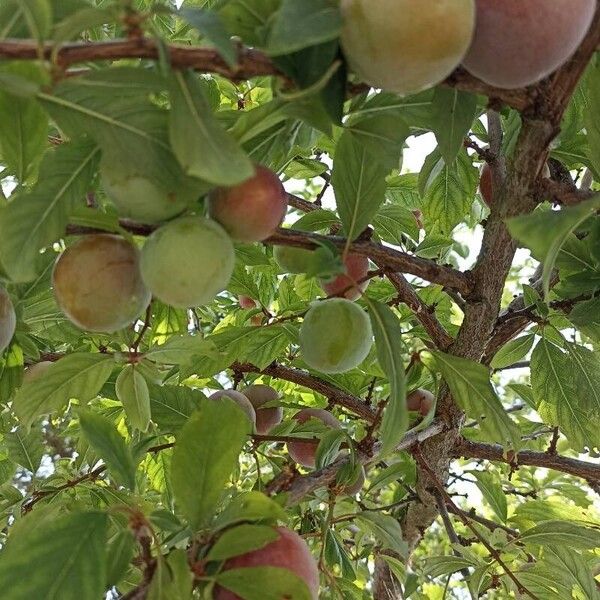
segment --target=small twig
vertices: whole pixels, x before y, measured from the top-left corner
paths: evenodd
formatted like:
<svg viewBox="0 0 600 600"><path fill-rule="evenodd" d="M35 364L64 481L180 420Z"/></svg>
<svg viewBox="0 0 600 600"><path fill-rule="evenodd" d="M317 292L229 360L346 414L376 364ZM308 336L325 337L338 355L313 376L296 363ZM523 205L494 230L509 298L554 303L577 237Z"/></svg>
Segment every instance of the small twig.
<svg viewBox="0 0 600 600"><path fill-rule="evenodd" d="M133 343L131 347L132 352L138 353L137 352L140 344L144 336L150 325L151 318L152 312L152 303L151 301L146 310L143 326L142 326L136 339Z"/></svg>
<svg viewBox="0 0 600 600"><path fill-rule="evenodd" d="M560 430L558 426L553 429L553 433L551 441L546 453L552 455L557 455L557 447L560 435Z"/></svg>

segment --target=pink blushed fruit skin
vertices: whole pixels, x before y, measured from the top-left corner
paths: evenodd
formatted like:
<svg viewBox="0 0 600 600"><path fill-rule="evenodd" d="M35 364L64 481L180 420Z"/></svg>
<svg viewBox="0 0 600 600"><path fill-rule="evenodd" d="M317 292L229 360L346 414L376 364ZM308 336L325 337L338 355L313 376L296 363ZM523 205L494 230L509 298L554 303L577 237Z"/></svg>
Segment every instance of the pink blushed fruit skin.
<svg viewBox="0 0 600 600"><path fill-rule="evenodd" d="M424 389L418 388L407 395L406 401L408 410L419 412L423 417L427 415L433 406L435 399L434 395L429 391Z"/></svg>
<svg viewBox="0 0 600 600"><path fill-rule="evenodd" d="M217 188L210 193L208 203L209 215L221 224L232 238L240 242L254 242L261 241L272 235L282 222L286 214L288 204L285 189L276 174L265 167L258 165L254 177L236 186L227 188Z"/></svg>
<svg viewBox="0 0 600 600"><path fill-rule="evenodd" d="M256 308L257 305L255 300L247 296L242 295L238 297L238 300L239 304L242 309L249 309Z"/></svg>
<svg viewBox="0 0 600 600"><path fill-rule="evenodd" d="M259 408L264 404L279 400L279 393L273 388L269 386L261 384L254 384L241 391L248 399L254 408L256 413L256 433L263 435L268 434L270 430L281 422L283 417L283 409L280 407L275 407Z"/></svg>
<svg viewBox="0 0 600 600"><path fill-rule="evenodd" d="M287 446L290 457L297 463L308 468L314 468L315 464L316 452L318 444L311 442L288 442ZM320 419L327 427L334 429L341 429L341 425L336 417L326 410L320 409L307 408L296 413L293 418L301 424L312 418Z"/></svg>
<svg viewBox="0 0 600 600"><path fill-rule="evenodd" d="M262 548L230 559L225 564L223 570L238 569L252 567L275 567L287 569L296 575L305 582L311 594L312 600L318 600L319 584L319 574L317 564L306 543L298 534L284 527L275 527L281 537ZM217 586L214 591L213 596L214 600L242 600L239 596L221 587ZM269 582L265 580L264 585L268 588Z"/></svg>
<svg viewBox="0 0 600 600"><path fill-rule="evenodd" d="M322 287L328 296L340 296L352 301L358 300L368 285L368 281L365 281L356 286L355 283L359 282L367 276L369 268L369 262L366 256L355 254L348 254L344 262L346 269L345 274L340 275L330 282L321 282Z"/></svg>
<svg viewBox="0 0 600 600"><path fill-rule="evenodd" d="M473 41L463 64L469 72L490 85L506 89L515 89L531 85L549 75L569 59L582 41L590 26L596 7L596 0L476 0L476 26Z"/></svg>
<svg viewBox="0 0 600 600"><path fill-rule="evenodd" d="M228 398L234 401L243 411L251 422L254 430L256 423L256 414L254 409L248 398L244 394L234 390L221 390L212 394L209 398L209 400L218 401L224 398Z"/></svg>
<svg viewBox="0 0 600 600"><path fill-rule="evenodd" d="M493 173L489 163L484 163L480 173L479 190L484 201L488 208L493 208L495 200L494 193ZM547 163L545 163L542 172L542 178L550 178L551 174Z"/></svg>

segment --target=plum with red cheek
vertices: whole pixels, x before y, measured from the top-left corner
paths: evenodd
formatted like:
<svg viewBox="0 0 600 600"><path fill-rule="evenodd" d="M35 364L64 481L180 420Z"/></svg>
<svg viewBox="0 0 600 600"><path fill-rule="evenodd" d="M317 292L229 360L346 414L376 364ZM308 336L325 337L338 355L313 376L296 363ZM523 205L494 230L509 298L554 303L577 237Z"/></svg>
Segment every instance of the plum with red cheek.
<svg viewBox="0 0 600 600"><path fill-rule="evenodd" d="M224 398L228 398L234 401L241 409L250 421L254 430L256 423L256 414L254 408L248 398L244 394L234 390L221 390L212 394L208 399L214 401L219 401Z"/></svg>
<svg viewBox="0 0 600 600"><path fill-rule="evenodd" d="M280 407L274 407L260 408L265 404L279 400L279 394L275 389L269 386L261 384L256 384L245 388L242 392L248 399L254 408L256 415L256 432L263 435L268 434L270 430L281 422L283 417L283 409Z"/></svg>
<svg viewBox="0 0 600 600"><path fill-rule="evenodd" d="M463 62L466 69L472 74L490 85L506 89L516 89L534 84L552 73L569 59L583 40L591 24L596 7L596 0L477 0L475 34L468 53Z"/></svg>
<svg viewBox="0 0 600 600"><path fill-rule="evenodd" d="M357 300L368 286L368 281L360 282L367 276L369 268L369 262L366 256L355 254L348 254L344 262L345 268L345 273L337 276L330 282L321 281L321 285L328 296L340 296L352 301Z"/></svg>
<svg viewBox="0 0 600 600"><path fill-rule="evenodd" d="M217 188L210 193L208 202L209 214L213 219L220 223L233 239L240 242L257 242L265 239L272 235L282 222L286 214L288 202L285 190L277 175L265 167L260 165L256 167L255 175L246 181L236 186L225 188Z"/></svg>
<svg viewBox="0 0 600 600"><path fill-rule="evenodd" d="M318 444L314 442L299 442L288 442L287 446L290 457L297 463L308 468L315 468L316 452ZM335 429L341 429L341 425L336 417L331 413L323 409L306 408L300 411L294 415L293 419L302 424L313 418L322 421L328 428Z"/></svg>
<svg viewBox="0 0 600 600"><path fill-rule="evenodd" d="M426 389L418 388L407 395L406 401L408 410L411 411L419 412L423 417L427 415L433 406L435 401L434 395Z"/></svg>
<svg viewBox="0 0 600 600"><path fill-rule="evenodd" d="M0 354L9 346L15 332L16 326L16 315L13 304L7 292L0 286Z"/></svg>
<svg viewBox="0 0 600 600"><path fill-rule="evenodd" d="M305 541L295 532L284 527L276 527L279 538L263 547L227 560L222 571L255 567L274 567L288 570L304 581L309 591L311 600L318 600L319 586L319 577L318 566ZM217 585L213 593L213 600L242 600L238 595ZM269 581L264 581L264 588L268 589Z"/></svg>
<svg viewBox="0 0 600 600"><path fill-rule="evenodd" d="M247 296L241 295L238 298L238 300L239 304L242 309L251 309L256 308L257 304L255 300Z"/></svg>

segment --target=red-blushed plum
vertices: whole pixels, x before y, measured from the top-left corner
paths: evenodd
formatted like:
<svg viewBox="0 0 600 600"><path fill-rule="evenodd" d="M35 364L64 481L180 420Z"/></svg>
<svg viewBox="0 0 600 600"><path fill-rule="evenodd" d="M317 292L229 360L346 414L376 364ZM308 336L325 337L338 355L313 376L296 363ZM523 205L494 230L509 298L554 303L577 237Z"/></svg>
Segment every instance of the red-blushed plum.
<svg viewBox="0 0 600 600"><path fill-rule="evenodd" d="M481 169L479 185L479 191L486 205L491 209L494 204L494 186L492 169L488 163L485 163ZM544 166L542 173L542 177L549 178L550 176L550 170L547 163Z"/></svg>
<svg viewBox="0 0 600 600"><path fill-rule="evenodd" d="M119 236L104 234L86 235L66 249L57 259L52 276L52 283L56 300L63 313L78 327L86 331L112 333L129 325L146 309L152 297L143 281L140 272L140 253L134 245Z"/></svg>
<svg viewBox="0 0 600 600"><path fill-rule="evenodd" d="M4 288L0 287L0 353L4 351L9 345L15 332L16 326L16 315L13 304L8 294Z"/></svg>
<svg viewBox="0 0 600 600"><path fill-rule="evenodd" d="M254 408L256 415L256 433L266 435L271 429L282 421L283 415L283 409L277 406L273 407L261 408L264 404L277 401L279 400L279 395L277 391L270 386L259 384L255 384L245 388L241 391L248 399Z"/></svg>
<svg viewBox="0 0 600 600"><path fill-rule="evenodd" d="M536 83L564 64L572 55L582 41L590 26L596 7L596 0L476 0L477 13L474 39L463 64L469 72L490 85L507 89L516 89Z"/></svg>
<svg viewBox="0 0 600 600"><path fill-rule="evenodd" d="M468 50L472 37L475 19L474 0L380 0L342 0L340 5L343 21L341 40L343 50L352 70L364 81L374 87L405 95L433 86L445 79L460 63Z"/></svg>
<svg viewBox="0 0 600 600"><path fill-rule="evenodd" d="M306 543L297 533L284 527L275 527L280 537L262 548L234 557L226 561L223 570L240 569L251 567L274 567L287 569L304 581L311 595L312 600L318 600L319 586L319 573L317 564ZM214 600L242 600L239 596L221 587L217 586L214 591L213 596ZM269 581L263 582L266 590L269 586Z"/></svg>
<svg viewBox="0 0 600 600"><path fill-rule="evenodd" d="M273 257L277 263L284 272L295 274L305 273L309 268L313 251L305 249L288 246L275 246L273 250Z"/></svg>
<svg viewBox="0 0 600 600"><path fill-rule="evenodd" d="M209 400L216 401L222 400L224 398L228 398L232 400L241 408L252 424L253 430L255 429L256 423L256 414L255 410L247 396L244 394L235 390L220 390L209 396Z"/></svg>
<svg viewBox="0 0 600 600"><path fill-rule="evenodd" d="M352 301L357 300L368 286L368 281L359 282L367 276L369 268L369 261L366 256L355 254L348 254L344 262L345 268L345 274L339 275L329 282L321 281L321 285L328 296L340 296Z"/></svg>
<svg viewBox="0 0 600 600"><path fill-rule="evenodd" d="M40 378L46 373L50 366L54 363L50 361L42 361L26 368L23 375L23 384L30 383Z"/></svg>
<svg viewBox="0 0 600 600"><path fill-rule="evenodd" d="M408 394L406 400L408 410L419 412L422 416L426 416L434 405L435 399L434 395L426 389L418 388Z"/></svg>
<svg viewBox="0 0 600 600"><path fill-rule="evenodd" d="M210 216L221 224L235 241L246 242L255 242L264 240L274 233L285 217L288 203L285 190L281 182L275 173L263 166L257 165L254 176L237 186L215 189L209 195L208 205Z"/></svg>
<svg viewBox="0 0 600 600"><path fill-rule="evenodd" d="M154 295L161 301L174 307L185 308L206 304L213 300L218 293L225 289L232 275L235 259L233 243L225 231L218 223L201 217L189 216L172 221L156 230L147 240L142 250L141 269L143 280Z"/></svg>
<svg viewBox="0 0 600 600"><path fill-rule="evenodd" d="M238 299L239 304L242 309L252 309L257 307L257 305L256 301L249 297L248 296L240 295Z"/></svg>
<svg viewBox="0 0 600 600"><path fill-rule="evenodd" d="M315 468L315 463L316 452L318 444L313 441L309 442L296 441L287 443L288 452L293 461L307 468ZM294 415L293 419L301 424L306 422L312 418L317 419L323 422L326 427L333 429L341 429L341 425L337 418L331 413L323 409L307 408L300 411Z"/></svg>
<svg viewBox="0 0 600 600"><path fill-rule="evenodd" d="M313 303L305 316L299 332L299 343L302 357L308 366L324 373L341 373L357 367L368 355L373 343L372 327L368 316L364 310L349 300L338 298L333 298Z"/></svg>

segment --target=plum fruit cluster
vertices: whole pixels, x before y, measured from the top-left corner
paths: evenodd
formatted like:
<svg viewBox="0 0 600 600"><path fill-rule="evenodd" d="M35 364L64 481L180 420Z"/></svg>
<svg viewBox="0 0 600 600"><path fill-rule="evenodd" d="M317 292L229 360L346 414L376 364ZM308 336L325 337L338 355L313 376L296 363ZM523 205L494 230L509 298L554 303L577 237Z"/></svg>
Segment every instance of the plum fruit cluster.
<svg viewBox="0 0 600 600"><path fill-rule="evenodd" d="M596 7L596 0L436 0L428 3L425 11L422 0L379 0L375 11L370 0L340 0L343 20L342 44L348 63L359 78L374 87L405 95L429 88L443 81L460 64L476 77L497 88L514 89L529 86L548 76L571 57L589 29Z"/></svg>

